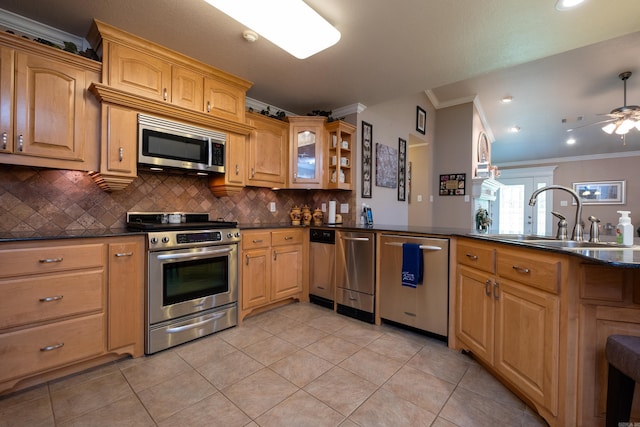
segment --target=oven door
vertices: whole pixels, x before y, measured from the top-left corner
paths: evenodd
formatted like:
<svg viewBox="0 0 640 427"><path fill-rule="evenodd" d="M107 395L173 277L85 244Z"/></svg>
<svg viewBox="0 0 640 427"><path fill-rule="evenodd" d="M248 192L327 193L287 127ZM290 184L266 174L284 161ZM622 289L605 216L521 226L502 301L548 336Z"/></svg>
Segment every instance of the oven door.
<svg viewBox="0 0 640 427"><path fill-rule="evenodd" d="M195 313L215 307L237 302L238 273L237 244L224 245L165 251L149 252L148 277L148 321L150 325Z"/></svg>

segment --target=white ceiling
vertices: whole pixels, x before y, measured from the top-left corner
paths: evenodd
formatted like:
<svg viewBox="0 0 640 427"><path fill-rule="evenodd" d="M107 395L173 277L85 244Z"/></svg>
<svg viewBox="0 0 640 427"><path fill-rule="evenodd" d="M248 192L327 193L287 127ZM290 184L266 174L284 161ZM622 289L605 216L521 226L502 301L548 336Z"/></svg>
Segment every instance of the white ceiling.
<svg viewBox="0 0 640 427"><path fill-rule="evenodd" d="M95 18L183 53L254 82L247 96L300 115L315 110L330 110L358 103L366 106L428 90L438 108L477 96L494 138L493 159L496 163L640 150L640 133L633 130L624 143L618 137L605 135L596 125L573 132L578 142L572 146L565 145L566 128L576 126L576 116L583 116L582 124L599 121L598 113L606 113L623 104L623 85L616 75L627 70L635 72L628 83L628 104L640 104L640 0L586 0L584 5L571 11L557 12L554 0L340 0L305 0L342 32L339 44L306 60L298 60L263 39L251 44L242 39L243 27L201 0L57 0L48 5L40 0L2 0L1 8L84 38ZM511 106L502 105L497 101L506 94L515 97ZM521 133L511 135L505 130L514 125L521 126ZM569 119L570 125L561 124L563 118Z"/></svg>

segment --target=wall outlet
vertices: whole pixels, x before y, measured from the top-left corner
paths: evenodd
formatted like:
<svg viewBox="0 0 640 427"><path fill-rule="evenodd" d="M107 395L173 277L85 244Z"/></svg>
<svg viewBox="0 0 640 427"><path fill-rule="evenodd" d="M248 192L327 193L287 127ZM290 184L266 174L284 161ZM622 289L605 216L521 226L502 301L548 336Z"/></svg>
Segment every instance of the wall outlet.
<svg viewBox="0 0 640 427"><path fill-rule="evenodd" d="M417 202L422 202L423 200L423 196L421 195L417 195Z"/></svg>
<svg viewBox="0 0 640 427"><path fill-rule="evenodd" d="M560 206L563 206L564 207L568 206L568 201L566 200L561 200L560 202Z"/></svg>
<svg viewBox="0 0 640 427"><path fill-rule="evenodd" d="M269 204L269 208L270 212L276 212L276 203L274 202L270 202Z"/></svg>
<svg viewBox="0 0 640 427"><path fill-rule="evenodd" d="M344 203L340 205L340 213L345 213L343 214L349 213L349 207L348 203Z"/></svg>
<svg viewBox="0 0 640 427"><path fill-rule="evenodd" d="M467 202L471 201L470 200L470 196L469 195L465 195L464 197L464 201Z"/></svg>
<svg viewBox="0 0 640 427"><path fill-rule="evenodd" d="M321 210L322 212L326 212L327 211L327 207L326 203L322 203L321 206Z"/></svg>

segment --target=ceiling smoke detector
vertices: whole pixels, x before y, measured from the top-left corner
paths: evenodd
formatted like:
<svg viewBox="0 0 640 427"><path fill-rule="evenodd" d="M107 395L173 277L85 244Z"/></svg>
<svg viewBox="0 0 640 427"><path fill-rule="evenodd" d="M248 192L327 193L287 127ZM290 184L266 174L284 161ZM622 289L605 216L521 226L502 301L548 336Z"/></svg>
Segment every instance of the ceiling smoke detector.
<svg viewBox="0 0 640 427"><path fill-rule="evenodd" d="M252 43L258 40L259 38L258 34L255 32L251 30L246 30L244 31L243 31L242 35L245 40L251 43Z"/></svg>

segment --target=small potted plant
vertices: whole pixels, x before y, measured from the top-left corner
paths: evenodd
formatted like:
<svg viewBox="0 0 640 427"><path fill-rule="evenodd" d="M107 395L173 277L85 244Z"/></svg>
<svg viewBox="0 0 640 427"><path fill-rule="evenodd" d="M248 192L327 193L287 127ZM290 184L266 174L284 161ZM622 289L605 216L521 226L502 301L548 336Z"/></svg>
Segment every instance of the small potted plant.
<svg viewBox="0 0 640 427"><path fill-rule="evenodd" d="M475 217L476 225L476 231L483 233L488 233L489 227L491 223L491 218L490 218L487 210L483 208L479 208L476 213Z"/></svg>

